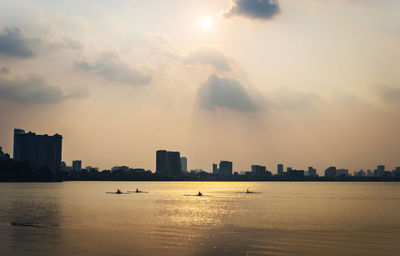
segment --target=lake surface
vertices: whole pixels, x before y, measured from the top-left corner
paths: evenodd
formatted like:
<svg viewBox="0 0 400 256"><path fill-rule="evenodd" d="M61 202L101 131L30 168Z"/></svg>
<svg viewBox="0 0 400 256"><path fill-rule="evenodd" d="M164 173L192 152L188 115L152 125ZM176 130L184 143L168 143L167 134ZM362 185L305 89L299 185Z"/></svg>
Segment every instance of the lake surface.
<svg viewBox="0 0 400 256"><path fill-rule="evenodd" d="M400 255L400 183L278 182L65 182L61 183L0 183L0 254L5 255L364 255ZM126 194L106 194L107 191L114 191L118 188L123 191L141 189L150 193ZM238 193L247 189L261 193L254 194ZM195 195L200 190L206 196L200 197L187 195Z"/></svg>

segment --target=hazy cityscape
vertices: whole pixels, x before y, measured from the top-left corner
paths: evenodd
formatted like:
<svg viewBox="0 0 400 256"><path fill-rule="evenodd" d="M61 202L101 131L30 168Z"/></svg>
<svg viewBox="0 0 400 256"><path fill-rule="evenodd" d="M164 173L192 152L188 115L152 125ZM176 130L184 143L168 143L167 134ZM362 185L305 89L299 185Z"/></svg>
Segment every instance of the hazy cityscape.
<svg viewBox="0 0 400 256"><path fill-rule="evenodd" d="M400 256L400 0L85 0L0 0L0 255L11 256L156 256Z"/></svg>
<svg viewBox="0 0 400 256"><path fill-rule="evenodd" d="M35 175L45 177L59 181L68 180L172 180L237 181L333 181L400 181L400 167L396 167L395 170L386 170L384 165L378 165L374 170L360 170L352 173L347 169L330 166L324 170L323 175L319 175L316 169L311 166L305 170L301 170L290 167L285 167L283 163L277 165L276 169L269 169L263 165L251 165L249 170L238 171L234 169L233 161L222 160L218 163L212 163L210 170L196 169L188 169L188 159L177 151L157 150L156 155L156 170L154 171L143 168L134 168L127 166L115 166L108 170L101 170L97 167L91 166L82 167L83 160L75 160L68 166L62 159L62 135L56 134L52 136L47 135L40 135L33 132L26 132L21 129L14 129L13 158L0 148L1 170L1 179L6 181L23 180L35 180ZM31 172L31 178L16 172L22 166Z"/></svg>

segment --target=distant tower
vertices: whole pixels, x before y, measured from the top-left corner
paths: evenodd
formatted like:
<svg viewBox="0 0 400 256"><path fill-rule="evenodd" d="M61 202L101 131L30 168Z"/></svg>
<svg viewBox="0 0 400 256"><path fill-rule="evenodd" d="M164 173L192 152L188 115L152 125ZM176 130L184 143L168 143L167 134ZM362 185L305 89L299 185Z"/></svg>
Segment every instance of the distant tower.
<svg viewBox="0 0 400 256"><path fill-rule="evenodd" d="M182 170L180 154L179 152L174 152L163 150L158 150L156 153L156 173L161 175L170 176L178 176L182 174Z"/></svg>
<svg viewBox="0 0 400 256"><path fill-rule="evenodd" d="M74 160L72 163L72 167L74 171L81 171L82 165L82 161L80 160Z"/></svg>
<svg viewBox="0 0 400 256"><path fill-rule="evenodd" d="M252 176L261 177L265 177L267 173L266 170L266 166L257 165L253 165L252 164L251 169Z"/></svg>
<svg viewBox="0 0 400 256"><path fill-rule="evenodd" d="M20 146L18 136L16 135L25 134L25 132L24 130L15 128L14 130L14 134L13 151L13 159L17 161L22 157L19 154L21 150L20 151Z"/></svg>
<svg viewBox="0 0 400 256"><path fill-rule="evenodd" d="M277 172L278 176L282 176L283 174L283 169L284 171L283 166L283 164L278 164L277 167Z"/></svg>
<svg viewBox="0 0 400 256"><path fill-rule="evenodd" d="M220 164L219 173L224 176L232 176L233 168L233 163L229 161L220 161Z"/></svg>
<svg viewBox="0 0 400 256"><path fill-rule="evenodd" d="M212 166L212 173L215 175L219 174L218 165L215 163L213 163Z"/></svg>
<svg viewBox="0 0 400 256"><path fill-rule="evenodd" d="M182 172L186 173L187 171L187 158L185 157L181 157L180 159L181 163L181 166Z"/></svg>

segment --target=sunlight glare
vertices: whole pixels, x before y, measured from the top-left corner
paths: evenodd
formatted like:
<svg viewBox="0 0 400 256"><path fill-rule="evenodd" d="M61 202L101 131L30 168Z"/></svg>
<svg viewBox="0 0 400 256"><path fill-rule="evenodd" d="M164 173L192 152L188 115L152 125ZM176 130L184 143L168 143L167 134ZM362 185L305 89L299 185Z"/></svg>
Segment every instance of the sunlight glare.
<svg viewBox="0 0 400 256"><path fill-rule="evenodd" d="M209 17L204 17L201 21L201 26L204 30L208 30L212 28L213 24L213 20Z"/></svg>

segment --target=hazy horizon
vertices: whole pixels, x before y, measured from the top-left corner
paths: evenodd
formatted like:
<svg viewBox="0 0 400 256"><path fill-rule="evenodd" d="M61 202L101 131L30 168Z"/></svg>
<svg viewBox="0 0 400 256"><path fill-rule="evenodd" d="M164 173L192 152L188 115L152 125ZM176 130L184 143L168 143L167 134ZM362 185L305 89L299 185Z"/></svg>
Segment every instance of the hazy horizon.
<svg viewBox="0 0 400 256"><path fill-rule="evenodd" d="M315 166L320 174L331 165L356 171L374 168L382 163L390 170L400 165L400 114L400 31L400 1L349 0L261 1L224 0L182 1L98 1L0 0L0 144L5 152L12 154L13 128L19 128L41 134L61 134L63 138L63 161L70 165L72 160L82 160L83 164L106 169L116 165L124 165L155 170L155 150L162 149L179 151L188 158L188 168L210 170L212 164L224 160L233 161L234 171L249 171L251 164L265 165L275 173L277 162L298 169Z"/></svg>

